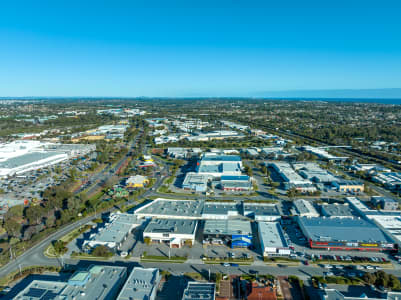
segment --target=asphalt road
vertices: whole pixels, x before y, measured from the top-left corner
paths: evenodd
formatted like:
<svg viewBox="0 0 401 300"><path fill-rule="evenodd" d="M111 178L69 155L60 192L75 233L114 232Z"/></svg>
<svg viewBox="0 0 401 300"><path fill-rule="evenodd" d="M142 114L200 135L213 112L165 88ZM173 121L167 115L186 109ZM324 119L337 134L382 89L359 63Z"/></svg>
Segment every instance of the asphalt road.
<svg viewBox="0 0 401 300"><path fill-rule="evenodd" d="M60 266L60 263L55 259L51 259L44 256L43 252L53 240L56 240L67 234L69 232L87 223L91 220L95 218L95 216L90 216L65 226L61 228L56 232L50 235L40 242L31 248L27 250L21 255L17 259L13 260L7 264L0 268L0 277L6 276L8 274L16 270L21 266L21 267L37 265L56 265Z"/></svg>
<svg viewBox="0 0 401 300"><path fill-rule="evenodd" d="M127 154L113 167L111 167L111 165L106 167L98 173L93 175L90 179L94 184L92 184L86 192L87 194L91 194L95 191L100 188L103 182L110 176L114 175L117 171L122 165L129 156L130 151L134 148L142 131L141 132L137 134L131 143ZM86 189L85 188L85 187L78 189L77 193L81 192Z"/></svg>

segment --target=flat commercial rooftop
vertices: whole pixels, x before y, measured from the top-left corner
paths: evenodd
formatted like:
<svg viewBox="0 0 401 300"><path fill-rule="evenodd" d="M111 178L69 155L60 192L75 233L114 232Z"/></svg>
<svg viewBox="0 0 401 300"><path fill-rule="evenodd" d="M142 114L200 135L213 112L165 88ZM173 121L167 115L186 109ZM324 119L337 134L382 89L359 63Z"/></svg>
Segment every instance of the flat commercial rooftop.
<svg viewBox="0 0 401 300"><path fill-rule="evenodd" d="M281 248L287 248L288 246L283 234L280 223L278 222L258 222L258 228L260 236L262 241L261 242L264 247Z"/></svg>
<svg viewBox="0 0 401 300"><path fill-rule="evenodd" d="M352 209L348 205L336 204L325 204L321 206L321 207L323 215L330 217L353 217L355 216Z"/></svg>
<svg viewBox="0 0 401 300"><path fill-rule="evenodd" d="M280 211L276 204L264 203L247 203L223 202L206 202L202 200L197 201L193 200L176 200L159 198L136 210L134 214L143 217L150 217L172 219L217 219L231 216L242 215L253 218L280 217L281 215Z"/></svg>
<svg viewBox="0 0 401 300"><path fill-rule="evenodd" d="M117 296L117 300L145 299L151 299L151 297L156 291L161 278L159 274L159 270L155 268L147 268L135 267L127 280L118 297Z"/></svg>
<svg viewBox="0 0 401 300"><path fill-rule="evenodd" d="M59 152L52 151L48 152L33 152L29 153L16 157L14 157L2 162L0 162L0 168L4 168L11 169L19 167L25 165L33 163L35 163L42 160L51 158L53 157L58 159L59 158L63 156L66 160L69 157L63 152Z"/></svg>
<svg viewBox="0 0 401 300"><path fill-rule="evenodd" d="M215 298L215 283L193 282L188 282L187 288L184 291L183 297L182 300L214 300Z"/></svg>
<svg viewBox="0 0 401 300"><path fill-rule="evenodd" d="M48 280L35 280L28 284L14 299L23 300L67 299L75 299L79 300L92 299L110 299L114 297L116 292L125 279L126 271L126 267L110 266L101 266L103 272L92 272L92 268L89 268L88 272L79 272L78 275L73 275L68 282L64 282ZM89 280L87 280L87 275L91 276ZM72 280L75 284L69 284Z"/></svg>
<svg viewBox="0 0 401 300"><path fill-rule="evenodd" d="M135 214L139 215L157 217L182 218L192 218L194 219L201 218L203 207L203 201L187 200L177 200L163 199L159 198L144 206L136 210Z"/></svg>
<svg viewBox="0 0 401 300"><path fill-rule="evenodd" d="M301 217L298 220L300 226L306 236L314 241L338 241L361 242L367 242L388 243L389 239L384 234L377 226L362 219L344 218L325 218L317 217L313 218Z"/></svg>
<svg viewBox="0 0 401 300"><path fill-rule="evenodd" d="M221 183L224 189L244 189L248 190L251 189L252 185L251 182L243 181L226 181Z"/></svg>
<svg viewBox="0 0 401 300"><path fill-rule="evenodd" d="M138 219L137 215L129 214L111 214L108 224L107 222L104 227L99 229L99 231L91 235L89 240L85 242L92 246L99 244L97 243L108 244L112 248L116 245L122 242L131 230L141 225L144 221L144 219Z"/></svg>
<svg viewBox="0 0 401 300"><path fill-rule="evenodd" d="M227 219L229 220L209 220L205 221L204 232L205 235L252 235L251 225L249 221L241 220L233 220Z"/></svg>
<svg viewBox="0 0 401 300"><path fill-rule="evenodd" d="M246 175L236 175L238 176L232 175L225 175L221 176L221 181L249 181L250 179L250 177Z"/></svg>
<svg viewBox="0 0 401 300"><path fill-rule="evenodd" d="M202 161L208 161L227 162L239 162L241 161L241 157L236 155L217 155L213 156L209 155L211 156L204 156L202 159Z"/></svg>
<svg viewBox="0 0 401 300"><path fill-rule="evenodd" d="M211 214L218 215L226 215L231 214L235 215L239 214L239 207L240 206L235 203L214 202L205 202L203 210L203 215L207 215Z"/></svg>
<svg viewBox="0 0 401 300"><path fill-rule="evenodd" d="M399 214L398 216L392 215L370 215L369 218L375 221L380 227L386 231L393 237L394 241L395 242L399 244L401 243L401 217Z"/></svg>
<svg viewBox="0 0 401 300"><path fill-rule="evenodd" d="M244 211L244 213L247 217L250 214L254 214L256 218L256 216L279 216L281 215L279 210L276 204L250 203L244 203L243 207Z"/></svg>
<svg viewBox="0 0 401 300"><path fill-rule="evenodd" d="M221 165L201 165L198 170L199 173L220 173L222 172L222 168Z"/></svg>
<svg viewBox="0 0 401 300"><path fill-rule="evenodd" d="M187 234L194 234L197 226L198 221L194 220L164 219L154 219L145 227L144 233L164 233Z"/></svg>
<svg viewBox="0 0 401 300"><path fill-rule="evenodd" d="M302 215L309 214L313 214L317 216L319 215L318 213L311 202L303 199L299 199L295 201L294 200L293 204L296 210L296 213L302 216Z"/></svg>

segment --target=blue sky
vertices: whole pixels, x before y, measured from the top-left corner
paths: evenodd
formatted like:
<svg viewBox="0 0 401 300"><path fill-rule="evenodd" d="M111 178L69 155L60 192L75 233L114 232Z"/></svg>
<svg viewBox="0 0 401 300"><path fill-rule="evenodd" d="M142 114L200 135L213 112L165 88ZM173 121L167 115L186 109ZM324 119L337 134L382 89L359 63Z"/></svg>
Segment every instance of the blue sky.
<svg viewBox="0 0 401 300"><path fill-rule="evenodd" d="M0 2L0 96L230 96L250 96L267 91L327 89L401 88L401 1L306 1L226 1L222 0L148 1L73 1L19 1Z"/></svg>

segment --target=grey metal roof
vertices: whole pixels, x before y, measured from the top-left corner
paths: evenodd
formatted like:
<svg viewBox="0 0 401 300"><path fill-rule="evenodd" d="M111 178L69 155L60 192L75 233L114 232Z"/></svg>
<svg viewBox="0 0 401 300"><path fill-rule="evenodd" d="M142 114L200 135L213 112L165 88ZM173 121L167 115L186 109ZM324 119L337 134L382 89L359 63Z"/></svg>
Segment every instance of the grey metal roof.
<svg viewBox="0 0 401 300"><path fill-rule="evenodd" d="M336 216L351 217L355 216L352 209L347 205L335 204L325 204L321 206L322 212L325 216L334 217Z"/></svg>
<svg viewBox="0 0 401 300"><path fill-rule="evenodd" d="M233 202L228 203L220 202L205 202L203 210L203 214L222 214L226 215L229 212L235 212L239 213L239 208L236 203L231 203Z"/></svg>
<svg viewBox="0 0 401 300"><path fill-rule="evenodd" d="M390 241L378 227L362 219L354 218L330 218L314 217L310 218L306 217L300 217L298 220L301 227L307 237L315 241L332 241L367 242L383 242L388 243Z"/></svg>
<svg viewBox="0 0 401 300"><path fill-rule="evenodd" d="M252 186L251 182L243 181L226 181L221 183L221 185L225 188L243 188L250 189Z"/></svg>
<svg viewBox="0 0 401 300"><path fill-rule="evenodd" d="M194 234L198 221L194 220L190 220L168 219L154 219L145 227L144 233L153 233L160 232L180 234Z"/></svg>
<svg viewBox="0 0 401 300"><path fill-rule="evenodd" d="M187 288L184 291L183 295L182 300L214 300L215 298L215 285L214 283L194 282L188 282Z"/></svg>
<svg viewBox="0 0 401 300"><path fill-rule="evenodd" d="M143 214L155 216L178 217L182 216L189 217L193 217L200 218L202 213L203 207L203 201L187 200L155 200L149 205L139 209L134 212L137 214Z"/></svg>
<svg viewBox="0 0 401 300"><path fill-rule="evenodd" d="M110 266L91 266L88 270L90 274L90 279L85 283L82 286L72 285L67 282L63 282L48 280L35 280L28 284L14 299L23 300L42 300L53 299L57 300L74 299L78 300L91 299L99 299L99 300L112 298L117 289L123 282L125 278L126 267ZM99 267L101 271L98 272Z"/></svg>
<svg viewBox="0 0 401 300"><path fill-rule="evenodd" d="M261 244L265 247L286 248L289 246L288 245L284 237L283 232L281 226L279 222L258 222L258 226L259 234L261 238Z"/></svg>
<svg viewBox="0 0 401 300"><path fill-rule="evenodd" d="M204 234L229 235L252 235L251 225L249 221L241 220L233 220L227 219L229 220L209 220L205 221Z"/></svg>
<svg viewBox="0 0 401 300"><path fill-rule="evenodd" d="M250 213L254 213L255 215L264 216L279 216L281 215L279 210L276 204L270 204L248 203L244 203L244 214L247 215Z"/></svg>
<svg viewBox="0 0 401 300"><path fill-rule="evenodd" d="M294 200L293 204L296 209L297 212L301 215L303 214L314 213L318 214L312 203L306 200L302 199L299 199L295 201Z"/></svg>
<svg viewBox="0 0 401 300"><path fill-rule="evenodd" d="M118 296L117 300L145 299L151 299L151 295L155 293L158 287L161 277L158 269L154 268L147 268L135 267L131 273L124 286Z"/></svg>
<svg viewBox="0 0 401 300"><path fill-rule="evenodd" d="M241 161L241 157L236 155L218 155L214 156L205 156L201 159L204 161L212 161L229 162L239 162Z"/></svg>
<svg viewBox="0 0 401 300"><path fill-rule="evenodd" d="M30 164L41 160L64 154L65 153L61 152L52 151L50 152L33 152L18 156L19 157L14 157L2 162L0 162L0 168L14 168L28 164Z"/></svg>

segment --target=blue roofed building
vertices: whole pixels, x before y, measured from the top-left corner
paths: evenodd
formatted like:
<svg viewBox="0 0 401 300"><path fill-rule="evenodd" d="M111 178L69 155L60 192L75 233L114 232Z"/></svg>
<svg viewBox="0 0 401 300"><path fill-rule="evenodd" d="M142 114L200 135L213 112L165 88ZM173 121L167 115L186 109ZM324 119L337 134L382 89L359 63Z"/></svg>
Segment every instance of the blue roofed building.
<svg viewBox="0 0 401 300"><path fill-rule="evenodd" d="M213 243L213 240L219 239L225 243L233 248L244 247L248 247L252 245L252 231L250 222L248 221L236 219L227 219L223 220L206 220L204 227L204 243Z"/></svg>
<svg viewBox="0 0 401 300"><path fill-rule="evenodd" d="M357 218L334 218L312 217L298 217L298 223L302 231L308 240L310 248L316 248L338 250L352 250L375 251L394 250L394 245L389 237L383 233L383 231L373 223Z"/></svg>

